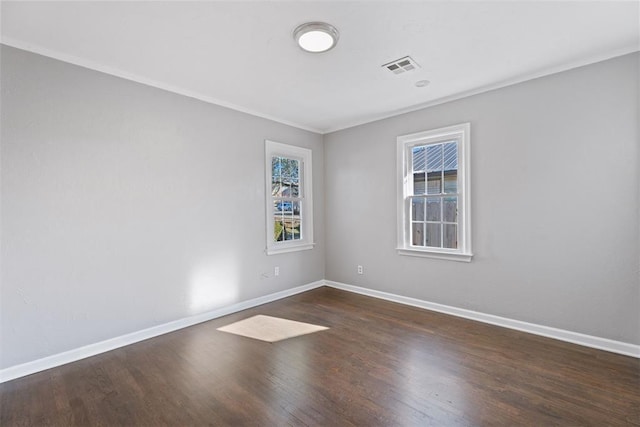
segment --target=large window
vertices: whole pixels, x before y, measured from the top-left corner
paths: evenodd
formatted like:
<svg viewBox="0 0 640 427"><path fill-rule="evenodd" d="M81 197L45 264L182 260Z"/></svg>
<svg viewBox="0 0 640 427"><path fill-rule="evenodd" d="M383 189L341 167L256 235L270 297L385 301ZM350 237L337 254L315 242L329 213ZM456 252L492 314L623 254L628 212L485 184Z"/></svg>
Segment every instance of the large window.
<svg viewBox="0 0 640 427"><path fill-rule="evenodd" d="M311 150L266 140L266 188L267 222L267 254L273 254L313 248L313 231L311 165Z"/></svg>
<svg viewBox="0 0 640 427"><path fill-rule="evenodd" d="M470 261L472 256L471 247L469 165L470 123L397 137L398 179L398 252L403 255L421 256L464 261Z"/></svg>

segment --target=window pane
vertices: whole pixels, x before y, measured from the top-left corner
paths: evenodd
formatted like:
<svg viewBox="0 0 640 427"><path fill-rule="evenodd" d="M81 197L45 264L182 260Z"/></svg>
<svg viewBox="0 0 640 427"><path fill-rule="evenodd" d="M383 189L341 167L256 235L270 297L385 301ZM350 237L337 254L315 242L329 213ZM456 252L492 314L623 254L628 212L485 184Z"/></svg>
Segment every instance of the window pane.
<svg viewBox="0 0 640 427"><path fill-rule="evenodd" d="M411 217L413 221L424 221L425 217L425 202L423 198L415 198L410 201L412 206L411 213L412 211Z"/></svg>
<svg viewBox="0 0 640 427"><path fill-rule="evenodd" d="M427 172L431 172L442 171L443 153L443 144L434 144L426 147L427 163Z"/></svg>
<svg viewBox="0 0 640 427"><path fill-rule="evenodd" d="M425 246L432 247L441 247L441 224L437 224L427 223L426 226L426 241Z"/></svg>
<svg viewBox="0 0 640 427"><path fill-rule="evenodd" d="M280 197L291 197L290 190L291 183L291 179L289 175L285 173L283 173L281 179L281 188L279 194Z"/></svg>
<svg viewBox="0 0 640 427"><path fill-rule="evenodd" d="M441 170L436 172L432 172L428 173L427 180L428 180L427 185L427 194L440 194L442 187L442 174Z"/></svg>
<svg viewBox="0 0 640 427"><path fill-rule="evenodd" d="M299 169L299 162L298 160L282 157L280 158L281 168L281 175L289 180L292 178L298 178Z"/></svg>
<svg viewBox="0 0 640 427"><path fill-rule="evenodd" d="M427 206L426 213L427 221L441 221L441 199L438 197L428 197L427 200Z"/></svg>
<svg viewBox="0 0 640 427"><path fill-rule="evenodd" d="M294 206L292 216L290 217L289 232L291 236L291 240L297 240L301 239L300 222L300 211L299 202L293 202Z"/></svg>
<svg viewBox="0 0 640 427"><path fill-rule="evenodd" d="M272 158L272 177L275 179L279 179L279 178L281 174L281 170L280 157L275 156L273 157Z"/></svg>
<svg viewBox="0 0 640 427"><path fill-rule="evenodd" d="M412 245L417 246L424 246L424 223L413 223L412 226Z"/></svg>
<svg viewBox="0 0 640 427"><path fill-rule="evenodd" d="M438 194L442 193L442 144L434 144L426 147L427 155L427 194Z"/></svg>
<svg viewBox="0 0 640 427"><path fill-rule="evenodd" d="M280 157L272 157L272 196L278 196L280 191L281 173L280 174L281 169L280 164Z"/></svg>
<svg viewBox="0 0 640 427"><path fill-rule="evenodd" d="M281 195L281 183L279 180L279 179L274 178L272 181L272 196L273 196L277 197Z"/></svg>
<svg viewBox="0 0 640 427"><path fill-rule="evenodd" d="M292 240L300 240L301 238L300 226L300 222L299 220L295 220L292 224Z"/></svg>
<svg viewBox="0 0 640 427"><path fill-rule="evenodd" d="M292 213L293 209L293 205L291 201L283 200L278 200L274 201L274 215L280 215L288 213Z"/></svg>
<svg viewBox="0 0 640 427"><path fill-rule="evenodd" d="M445 171L444 176L444 192L449 194L453 193L457 193L457 170L448 170L450 171Z"/></svg>
<svg viewBox="0 0 640 427"><path fill-rule="evenodd" d="M443 200L443 222L457 222L457 197L445 197Z"/></svg>
<svg viewBox="0 0 640 427"><path fill-rule="evenodd" d="M283 221L284 231L283 229L284 240L287 241L293 240L293 236L291 224L291 220L289 216L285 216Z"/></svg>
<svg viewBox="0 0 640 427"><path fill-rule="evenodd" d="M413 171L416 172L424 171L425 169L426 154L424 145L419 147L414 147L412 150L412 161Z"/></svg>
<svg viewBox="0 0 640 427"><path fill-rule="evenodd" d="M290 212L285 213L283 226L284 225L285 240L289 241L290 240L294 240L295 238L295 221L293 217L292 211L288 211Z"/></svg>
<svg viewBox="0 0 640 427"><path fill-rule="evenodd" d="M441 194L442 189L443 144L434 144L426 147L427 163L427 194Z"/></svg>
<svg viewBox="0 0 640 427"><path fill-rule="evenodd" d="M413 176L413 194L416 195L420 195L425 194L425 174L424 172L420 172L418 173L414 173Z"/></svg>
<svg viewBox="0 0 640 427"><path fill-rule="evenodd" d="M457 142L451 142L444 144L443 153L444 158L443 161L444 166L443 170L447 171L448 170L458 170L458 161Z"/></svg>
<svg viewBox="0 0 640 427"><path fill-rule="evenodd" d="M451 142L443 145L443 159L444 181L444 193L457 193L457 179L458 159L457 142Z"/></svg>
<svg viewBox="0 0 640 427"><path fill-rule="evenodd" d="M290 178L293 177L297 178L299 171L299 162L298 160L281 157L280 159L281 165L281 174Z"/></svg>
<svg viewBox="0 0 640 427"><path fill-rule="evenodd" d="M278 196L283 197L291 197L291 183L289 180L285 181L283 180Z"/></svg>
<svg viewBox="0 0 640 427"><path fill-rule="evenodd" d="M299 178L293 178L291 182L291 190L290 188L291 197L295 198L300 196L300 185Z"/></svg>
<svg viewBox="0 0 640 427"><path fill-rule="evenodd" d="M284 214L285 206L283 201L274 201L274 241L284 241L286 237L285 234L285 226L284 228L285 219Z"/></svg>
<svg viewBox="0 0 640 427"><path fill-rule="evenodd" d="M274 220L274 241L283 241L284 239L284 229L283 222L281 217L275 217Z"/></svg>
<svg viewBox="0 0 640 427"><path fill-rule="evenodd" d="M444 231L443 240L443 248L457 249L458 245L457 244L457 225L449 224L443 224Z"/></svg>
<svg viewBox="0 0 640 427"><path fill-rule="evenodd" d="M290 167L290 172L289 174L292 180L297 180L299 179L299 175L300 161L296 160L289 159Z"/></svg>

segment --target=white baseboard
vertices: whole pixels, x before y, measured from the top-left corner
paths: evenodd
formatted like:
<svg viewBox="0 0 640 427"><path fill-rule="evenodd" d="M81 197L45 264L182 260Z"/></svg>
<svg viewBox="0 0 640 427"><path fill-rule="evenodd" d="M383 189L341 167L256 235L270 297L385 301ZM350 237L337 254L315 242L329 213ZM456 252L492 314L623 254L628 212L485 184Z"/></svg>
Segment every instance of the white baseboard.
<svg viewBox="0 0 640 427"><path fill-rule="evenodd" d="M71 350L0 370L0 383L52 368L102 353L184 328L274 301L323 286L325 281L318 281L309 284L278 292L238 303L208 312L184 318L142 330Z"/></svg>
<svg viewBox="0 0 640 427"><path fill-rule="evenodd" d="M440 304L384 292L350 285L338 282L324 280L325 285L330 287L390 301L469 319L525 332L585 346L633 357L640 358L640 345L632 344L608 339L526 322L455 307Z"/></svg>
<svg viewBox="0 0 640 427"><path fill-rule="evenodd" d="M331 281L324 280L263 296L204 313L170 322L68 351L0 370L0 383L8 381L89 357L204 322L324 286L330 287L403 304L452 315L543 336L624 355L640 358L640 345L632 344L516 320L436 303Z"/></svg>

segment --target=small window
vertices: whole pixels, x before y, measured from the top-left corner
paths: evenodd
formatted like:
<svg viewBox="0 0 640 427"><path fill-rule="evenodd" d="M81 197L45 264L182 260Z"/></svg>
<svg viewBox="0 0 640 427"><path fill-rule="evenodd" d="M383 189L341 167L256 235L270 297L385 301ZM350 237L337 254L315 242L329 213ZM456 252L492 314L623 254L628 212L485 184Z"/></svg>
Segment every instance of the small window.
<svg viewBox="0 0 640 427"><path fill-rule="evenodd" d="M313 249L313 231L311 165L312 155L311 150L266 140L266 190L267 234L267 255L309 249Z"/></svg>
<svg viewBox="0 0 640 427"><path fill-rule="evenodd" d="M470 261L472 256L471 247L469 173L470 123L397 137L398 186L398 253L402 255L422 256L463 261Z"/></svg>

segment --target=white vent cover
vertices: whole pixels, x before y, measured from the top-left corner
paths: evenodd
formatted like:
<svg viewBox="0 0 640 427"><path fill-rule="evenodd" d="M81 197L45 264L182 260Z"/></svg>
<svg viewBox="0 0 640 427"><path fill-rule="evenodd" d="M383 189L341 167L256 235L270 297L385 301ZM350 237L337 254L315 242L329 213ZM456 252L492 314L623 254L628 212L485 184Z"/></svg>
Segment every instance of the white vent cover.
<svg viewBox="0 0 640 427"><path fill-rule="evenodd" d="M402 58L398 59L386 64L381 66L385 68L389 71L395 74L401 74L407 72L412 71L420 67L410 56L407 56Z"/></svg>

